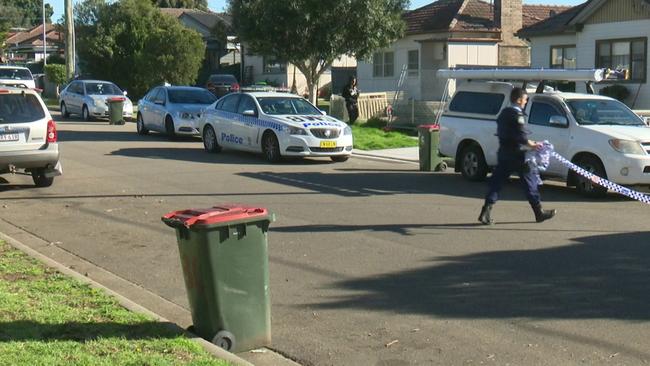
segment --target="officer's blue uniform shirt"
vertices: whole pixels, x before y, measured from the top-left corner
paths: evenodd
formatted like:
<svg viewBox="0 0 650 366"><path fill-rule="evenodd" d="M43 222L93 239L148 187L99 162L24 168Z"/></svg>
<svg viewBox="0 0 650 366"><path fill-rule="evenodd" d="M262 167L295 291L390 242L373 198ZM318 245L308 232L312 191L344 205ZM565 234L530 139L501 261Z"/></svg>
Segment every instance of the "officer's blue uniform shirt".
<svg viewBox="0 0 650 366"><path fill-rule="evenodd" d="M518 105L513 105L502 110L497 119L497 135L499 139L501 149L503 149L514 152L520 152L522 147L526 145L528 140L527 132L524 128L525 122L525 115L522 109Z"/></svg>

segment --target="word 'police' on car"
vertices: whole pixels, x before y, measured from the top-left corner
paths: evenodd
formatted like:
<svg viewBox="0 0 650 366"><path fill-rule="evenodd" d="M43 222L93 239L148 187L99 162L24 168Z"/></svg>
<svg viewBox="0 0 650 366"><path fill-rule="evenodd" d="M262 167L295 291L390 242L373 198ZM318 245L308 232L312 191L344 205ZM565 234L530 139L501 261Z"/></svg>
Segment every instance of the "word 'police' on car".
<svg viewBox="0 0 650 366"><path fill-rule="evenodd" d="M206 109L199 123L205 149L210 152L219 152L223 148L227 148L262 153L268 162L278 162L283 156L300 157L327 157L336 162L343 162L349 159L353 146L352 131L347 124L327 115L305 99L294 94L266 92L245 92L226 95L213 105Z"/></svg>

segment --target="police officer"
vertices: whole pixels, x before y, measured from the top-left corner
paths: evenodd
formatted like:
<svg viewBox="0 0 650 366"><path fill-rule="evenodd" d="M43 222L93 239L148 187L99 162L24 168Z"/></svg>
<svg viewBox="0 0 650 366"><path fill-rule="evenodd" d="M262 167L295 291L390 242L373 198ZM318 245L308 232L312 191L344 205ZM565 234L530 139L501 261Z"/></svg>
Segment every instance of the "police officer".
<svg viewBox="0 0 650 366"><path fill-rule="evenodd" d="M534 212L536 221L542 222L555 216L556 210L543 210L541 204L538 188L535 177L525 163L525 153L528 149L541 147L540 143L528 139L524 128L525 116L523 109L528 101L528 96L523 88L516 87L512 91L510 97L512 105L502 110L497 119L497 135L499 139L498 162L489 182L489 190L485 198L485 202L479 217L479 221L486 225L492 224L491 211L498 198L499 193L504 184L512 173L517 172L519 176L527 198Z"/></svg>

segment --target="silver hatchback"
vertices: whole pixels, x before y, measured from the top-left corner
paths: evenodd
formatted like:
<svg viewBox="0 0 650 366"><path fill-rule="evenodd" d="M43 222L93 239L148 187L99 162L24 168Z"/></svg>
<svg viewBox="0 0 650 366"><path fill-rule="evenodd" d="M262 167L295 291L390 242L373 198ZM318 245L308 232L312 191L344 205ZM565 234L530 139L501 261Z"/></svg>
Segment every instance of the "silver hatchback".
<svg viewBox="0 0 650 366"><path fill-rule="evenodd" d="M96 118L108 118L108 99L115 97L119 97L126 96L126 92L122 91L118 86L111 82L99 80L74 80L60 93L60 106L62 116L67 117L71 114L77 114L87 121ZM126 97L123 107L123 117L127 119L132 118L133 112L133 105L130 99Z"/></svg>
<svg viewBox="0 0 650 366"><path fill-rule="evenodd" d="M38 93L31 89L4 86L0 85L0 174L25 172L31 174L35 184L40 187L46 187L52 185L55 176L60 175L62 171L59 159L56 125Z"/></svg>
<svg viewBox="0 0 650 366"><path fill-rule="evenodd" d="M218 99L206 89L197 87L177 86L159 86L150 91L138 102L137 127L137 133L145 135L151 130L166 133L171 139L178 135L199 135L198 121L204 110Z"/></svg>

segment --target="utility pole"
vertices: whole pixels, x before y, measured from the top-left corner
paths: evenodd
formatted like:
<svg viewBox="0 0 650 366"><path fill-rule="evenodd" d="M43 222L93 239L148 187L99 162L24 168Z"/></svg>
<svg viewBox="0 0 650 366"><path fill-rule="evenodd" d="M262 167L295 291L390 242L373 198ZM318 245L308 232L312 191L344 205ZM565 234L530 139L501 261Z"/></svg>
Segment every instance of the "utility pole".
<svg viewBox="0 0 650 366"><path fill-rule="evenodd" d="M75 75L75 70L74 29L73 9L72 0L65 0L65 25L66 29L65 36L65 48L66 70L66 76L68 80L72 79Z"/></svg>
<svg viewBox="0 0 650 366"><path fill-rule="evenodd" d="M47 65L47 55L46 34L46 27L45 6L45 0L42 0L42 13L43 33L43 59L44 65Z"/></svg>

